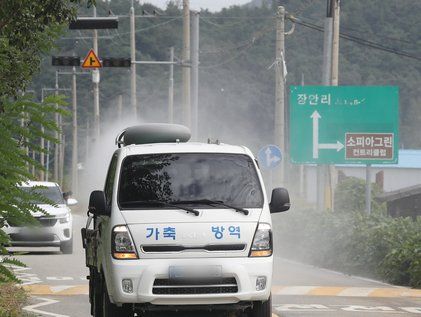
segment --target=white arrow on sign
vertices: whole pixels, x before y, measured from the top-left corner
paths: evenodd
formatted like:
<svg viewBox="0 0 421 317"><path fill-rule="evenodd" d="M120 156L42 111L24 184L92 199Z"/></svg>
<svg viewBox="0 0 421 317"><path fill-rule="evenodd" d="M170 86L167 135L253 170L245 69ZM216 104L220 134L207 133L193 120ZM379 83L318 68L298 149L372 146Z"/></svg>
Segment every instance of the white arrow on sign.
<svg viewBox="0 0 421 317"><path fill-rule="evenodd" d="M314 111L310 117L313 119L313 158L318 160L319 156L319 150L324 149L333 149L337 151L337 152L341 151L344 147L344 146L341 142L337 141L336 143L328 144L330 143L324 144L320 144L319 141L319 119L321 119L321 115L316 111L318 110Z"/></svg>
<svg viewBox="0 0 421 317"><path fill-rule="evenodd" d="M275 163L276 163L281 160L280 158L274 155L272 155L272 152L270 148L267 148L265 152L266 156L267 167L268 166L272 166L272 162Z"/></svg>

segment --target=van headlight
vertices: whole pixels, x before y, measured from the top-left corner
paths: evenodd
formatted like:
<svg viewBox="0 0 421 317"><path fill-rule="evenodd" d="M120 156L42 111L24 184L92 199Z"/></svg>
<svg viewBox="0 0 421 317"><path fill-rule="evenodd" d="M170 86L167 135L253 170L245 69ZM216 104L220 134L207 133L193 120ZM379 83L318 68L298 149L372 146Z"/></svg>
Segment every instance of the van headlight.
<svg viewBox="0 0 421 317"><path fill-rule="evenodd" d="M255 233L253 242L250 253L249 257L267 257L271 256L273 252L272 236L271 225L264 223L260 223Z"/></svg>
<svg viewBox="0 0 421 317"><path fill-rule="evenodd" d="M60 216L59 220L60 224L62 224L70 222L70 213L68 213L62 216Z"/></svg>
<svg viewBox="0 0 421 317"><path fill-rule="evenodd" d="M138 259L138 257L134 246L133 241L128 230L126 226L120 225L122 226L117 226L113 228L112 237L112 254L115 259L123 260L127 260Z"/></svg>

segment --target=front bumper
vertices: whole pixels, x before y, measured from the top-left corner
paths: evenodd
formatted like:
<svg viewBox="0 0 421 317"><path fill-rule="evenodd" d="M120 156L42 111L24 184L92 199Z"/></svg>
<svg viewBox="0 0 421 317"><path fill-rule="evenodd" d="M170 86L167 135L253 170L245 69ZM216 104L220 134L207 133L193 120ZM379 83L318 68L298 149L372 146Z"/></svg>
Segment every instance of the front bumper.
<svg viewBox="0 0 421 317"><path fill-rule="evenodd" d="M58 218L54 225L50 226L43 226L34 228L20 227L3 227L2 229L5 233L9 235L10 241L10 246L18 246L39 247L60 246L61 242L72 240L72 220L70 217L70 221L65 223L60 223Z"/></svg>
<svg viewBox="0 0 421 317"><path fill-rule="evenodd" d="M111 259L110 265L108 269L109 274L105 274L108 291L112 302L116 304L124 304L128 303L137 304L170 305L216 305L265 300L269 299L272 279L273 257L265 258L223 258L191 259L153 259L131 260L124 261ZM224 278L235 278L238 289L236 292L227 293L197 294L179 294L165 295L153 293L155 279L169 279L169 266L181 266L192 265L193 260L195 265L216 265L222 267L222 274ZM133 283L133 293L124 293L122 285L122 279L130 279ZM256 291L256 282L257 278L262 276L266 277L266 288L260 291Z"/></svg>

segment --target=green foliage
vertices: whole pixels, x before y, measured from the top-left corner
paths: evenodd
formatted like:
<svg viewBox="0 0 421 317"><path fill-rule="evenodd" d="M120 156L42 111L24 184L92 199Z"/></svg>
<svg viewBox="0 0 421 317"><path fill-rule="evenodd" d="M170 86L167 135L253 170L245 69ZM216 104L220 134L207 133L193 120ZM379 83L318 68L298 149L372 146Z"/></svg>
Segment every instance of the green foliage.
<svg viewBox="0 0 421 317"><path fill-rule="evenodd" d="M352 177L347 177L346 179L339 183L335 191L335 210L341 212L359 212L365 209L365 198L366 184L364 180L358 178ZM372 209L374 212L379 211L385 211L385 204L380 203L375 200L372 200ZM376 184L372 184L372 197L376 197L380 194L381 190Z"/></svg>
<svg viewBox="0 0 421 317"><path fill-rule="evenodd" d="M8 222L16 224L35 224L30 212L39 211L43 212L35 205L31 203L35 198L41 199L33 193L28 193L20 189L18 185L32 178L30 173L28 167L34 165L41 169L40 163L27 155L27 151L33 151L40 152L41 148L38 145L38 140L42 137L53 142L57 142L50 133L58 130L54 122L50 118L54 113L58 112L64 115L67 113L61 109L64 104L63 98L50 97L45 99L44 103L40 104L33 102L30 97L20 97L14 101L3 99L3 111L0 116L0 151L1 155L0 166L0 228L4 226ZM0 283L5 282L14 281L14 277L8 271L5 267L0 265ZM0 254L8 254L4 247L8 242L8 236L0 229ZM18 264L18 262L14 262L7 258L2 264ZM58 110L56 107L56 102L59 106ZM40 127L42 126L44 127L44 132Z"/></svg>
<svg viewBox="0 0 421 317"><path fill-rule="evenodd" d="M37 195L23 192L18 185L32 178L28 167L35 166L41 170L39 163L28 156L29 152L40 153L39 139L43 138L52 142L58 142L50 135L55 131L59 131L52 117L57 113L66 114L62 109L64 103L62 97L46 98L42 104L33 101L33 97L21 96L21 91L25 90L33 75L39 68L42 53L46 53L51 49L55 39L59 34L62 25L75 17L77 6L82 0L52 0L38 1L16 0L1 1L0 10L0 156L0 228L10 222L16 224L35 224L30 212L41 211L38 207L31 203ZM8 268L8 265L22 265L22 263L10 258L2 256L0 264L0 284L10 282L16 282L16 278ZM8 236L0 229L0 255L8 255L5 247L8 243Z"/></svg>
<svg viewBox="0 0 421 317"><path fill-rule="evenodd" d="M52 45L61 31L61 26L75 17L77 10L77 4L84 2L81 0L45 0L41 1L15 0L3 0L0 6L0 70L0 97L9 96L15 96L19 90L24 90L34 72L38 69L41 58L40 53L46 53L53 47Z"/></svg>
<svg viewBox="0 0 421 317"><path fill-rule="evenodd" d="M414 221L409 218L392 218L377 211L369 216L362 213L348 212L319 212L312 210L301 211L293 210L290 214L285 214L275 226L275 238L283 256L292 258L319 266L354 274L380 279L400 285L421 286L421 272L420 268L421 258L421 219Z"/></svg>

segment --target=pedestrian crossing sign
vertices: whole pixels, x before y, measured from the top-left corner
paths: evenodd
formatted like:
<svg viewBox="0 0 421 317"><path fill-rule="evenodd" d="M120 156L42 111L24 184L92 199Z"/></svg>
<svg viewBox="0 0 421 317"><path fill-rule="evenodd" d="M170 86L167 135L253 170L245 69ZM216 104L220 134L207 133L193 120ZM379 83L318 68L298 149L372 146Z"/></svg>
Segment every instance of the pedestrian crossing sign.
<svg viewBox="0 0 421 317"><path fill-rule="evenodd" d="M97 56L96 55L93 49L91 49L85 58L83 62L81 67L87 69L92 69L101 68L102 66L101 62Z"/></svg>

